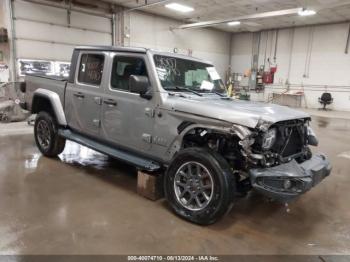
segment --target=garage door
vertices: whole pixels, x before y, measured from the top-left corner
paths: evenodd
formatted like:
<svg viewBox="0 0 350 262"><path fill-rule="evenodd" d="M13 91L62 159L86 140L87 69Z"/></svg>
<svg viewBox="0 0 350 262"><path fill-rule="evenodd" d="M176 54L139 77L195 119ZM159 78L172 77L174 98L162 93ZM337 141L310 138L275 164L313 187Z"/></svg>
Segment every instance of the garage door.
<svg viewBox="0 0 350 262"><path fill-rule="evenodd" d="M72 11L68 20L67 10L59 8L31 3L19 0L15 0L13 6L14 12L14 23L16 42L16 56L19 67L17 69L17 75L20 75L20 68L19 61L33 60L54 62L52 61L66 62L70 61L73 48L78 45L112 45L112 29L111 20L108 18Z"/></svg>

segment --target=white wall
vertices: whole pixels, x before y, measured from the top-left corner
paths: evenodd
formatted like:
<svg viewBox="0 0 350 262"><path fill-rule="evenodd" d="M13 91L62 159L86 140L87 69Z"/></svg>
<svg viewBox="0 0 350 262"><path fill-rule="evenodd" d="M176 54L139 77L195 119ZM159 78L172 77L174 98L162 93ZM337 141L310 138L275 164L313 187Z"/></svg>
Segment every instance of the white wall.
<svg viewBox="0 0 350 262"><path fill-rule="evenodd" d="M164 51L173 51L174 48L178 48L179 53L188 54L189 48L193 51L192 56L211 61L217 68L222 78L225 78L225 73L228 67L229 61L229 49L230 35L231 34L215 30L205 29L183 30L170 30L170 28L179 25L180 23L176 21L154 15L138 12L134 12L130 14L130 35L129 44L132 46L148 47Z"/></svg>
<svg viewBox="0 0 350 262"><path fill-rule="evenodd" d="M349 26L348 22L342 24L338 24L280 30L277 45L277 61L278 68L275 78L275 86L267 88L268 92L272 92L271 89L275 88L273 92L283 91L285 87L284 85L287 81L292 85L291 92L296 92L301 90L305 90L305 99L304 106L315 108L319 108L318 98L326 90L330 91L334 97L334 103L333 108L337 110L345 110L350 111L350 54L345 54L345 48ZM232 60L233 72L242 73L251 67L252 33L234 34L232 48ZM273 62L273 58L275 43L275 31L266 31L261 33L261 41L260 48L259 65L264 64L265 51L266 49L266 61L269 57Z"/></svg>
<svg viewBox="0 0 350 262"><path fill-rule="evenodd" d="M10 76L10 72L9 68L11 67L10 54L10 43L11 39L6 43L0 43L0 50L2 53L2 60L0 57L0 67L1 65L0 72L0 82L5 82L9 81ZM0 1L0 27L7 28L8 28L8 19L6 1L1 0L3 1ZM8 67L8 69L4 69L4 65ZM9 29L8 31L8 35L10 35ZM1 94L1 89L0 92Z"/></svg>
<svg viewBox="0 0 350 262"><path fill-rule="evenodd" d="M112 41L112 33L111 23L109 19L76 12L71 12L70 28L68 27L67 20L67 11L59 8L44 6L16 0L13 5L14 11L15 22L16 46L17 58L28 59L59 60L57 61L70 61L74 46L79 45L89 45L93 44L106 45L111 45ZM87 30L79 29L83 28Z"/></svg>
<svg viewBox="0 0 350 262"><path fill-rule="evenodd" d="M17 59L35 59L65 61L69 61L71 56L72 50L75 45L86 45L90 44L111 45L111 23L108 19L72 12L71 19L71 25L78 27L87 28L88 30L83 30L65 27L67 23L67 15L66 11L61 9L33 4L18 0L14 0L14 16L19 18L15 20L16 45ZM180 22L162 17L141 12L131 12L124 21L127 37L125 41L126 45L146 47L172 52L174 48L178 49L180 53L188 54L189 50L192 50L192 55L213 62L224 79L229 62L230 40L230 34L215 30L207 29L185 30L170 30L170 26L178 26ZM106 31L103 33L89 31L89 29L102 31ZM40 21L53 24L40 23ZM27 21L29 20L39 20L37 21Z"/></svg>
<svg viewBox="0 0 350 262"><path fill-rule="evenodd" d="M231 62L232 68L232 72L240 73L244 73L246 70L251 68L252 57L253 39L253 34L248 33L244 33L242 34L234 34L232 40L232 58Z"/></svg>

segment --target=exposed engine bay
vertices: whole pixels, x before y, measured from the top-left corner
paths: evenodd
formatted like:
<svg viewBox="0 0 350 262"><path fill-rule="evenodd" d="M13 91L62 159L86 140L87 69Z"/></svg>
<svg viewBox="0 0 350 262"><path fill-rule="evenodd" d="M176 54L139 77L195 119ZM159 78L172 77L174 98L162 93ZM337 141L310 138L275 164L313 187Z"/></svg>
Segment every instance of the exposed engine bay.
<svg viewBox="0 0 350 262"><path fill-rule="evenodd" d="M276 123L267 128L260 128L251 131L251 136L241 139L236 135L221 133L200 128L196 128L184 136L184 148L194 146L207 147L220 153L231 165L236 170L245 170L257 167L272 167L295 159L299 164L311 158L312 156L309 145L313 145L317 146L317 140L313 132L309 126L310 119L298 119L296 120L285 121Z"/></svg>

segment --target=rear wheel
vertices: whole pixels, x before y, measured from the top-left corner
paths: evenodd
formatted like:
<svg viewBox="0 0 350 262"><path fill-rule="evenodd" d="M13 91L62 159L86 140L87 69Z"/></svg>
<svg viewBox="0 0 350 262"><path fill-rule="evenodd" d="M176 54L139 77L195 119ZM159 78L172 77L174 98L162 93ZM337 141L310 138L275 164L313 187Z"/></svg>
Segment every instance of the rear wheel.
<svg viewBox="0 0 350 262"><path fill-rule="evenodd" d="M199 148L188 148L179 152L173 160L167 171L166 176L164 181L165 185L165 196L176 214L194 223L205 225L214 223L226 213L229 211L233 203L234 194L236 190L235 180L230 168L225 159L215 152L207 149Z"/></svg>
<svg viewBox="0 0 350 262"><path fill-rule="evenodd" d="M34 128L34 133L35 139L37 146L43 155L50 157L55 157L61 153L64 149L66 140L58 135L58 127L56 121L49 113L41 111L36 117Z"/></svg>

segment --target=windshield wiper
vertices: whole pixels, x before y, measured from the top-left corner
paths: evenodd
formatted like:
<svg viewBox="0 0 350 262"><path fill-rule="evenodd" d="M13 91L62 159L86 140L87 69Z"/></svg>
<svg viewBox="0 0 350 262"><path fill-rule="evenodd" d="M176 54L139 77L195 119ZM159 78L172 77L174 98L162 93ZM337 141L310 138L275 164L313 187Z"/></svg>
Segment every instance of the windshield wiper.
<svg viewBox="0 0 350 262"><path fill-rule="evenodd" d="M213 93L219 95L221 97L227 97L227 94L224 94L217 91L211 90L207 92L205 91L202 92L207 93Z"/></svg>
<svg viewBox="0 0 350 262"><path fill-rule="evenodd" d="M193 90L189 88L176 86L172 89L175 89L181 91L186 91L190 92L199 96L204 96L198 92Z"/></svg>
<svg viewBox="0 0 350 262"><path fill-rule="evenodd" d="M223 94L219 92L215 91L211 91L214 93L222 97L227 97L227 94Z"/></svg>

